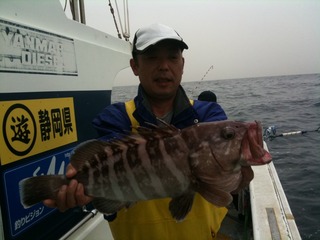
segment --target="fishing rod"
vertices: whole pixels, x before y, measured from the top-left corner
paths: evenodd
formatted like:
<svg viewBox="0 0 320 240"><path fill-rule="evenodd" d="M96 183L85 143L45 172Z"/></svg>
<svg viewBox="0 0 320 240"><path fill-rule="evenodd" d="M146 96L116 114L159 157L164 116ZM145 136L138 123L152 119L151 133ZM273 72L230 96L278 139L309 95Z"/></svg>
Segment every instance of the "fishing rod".
<svg viewBox="0 0 320 240"><path fill-rule="evenodd" d="M214 66L212 65L211 65L203 76L199 82L198 80L198 83L195 87L196 90L198 88L198 84L201 84L203 80L212 69L213 71ZM192 97L193 95L194 88L191 92Z"/></svg>
<svg viewBox="0 0 320 240"><path fill-rule="evenodd" d="M283 137L295 135L301 135L312 132L320 132L320 127L314 130L305 130L295 131L278 134L276 132L276 126L270 126L264 130L264 132L263 136L265 140L267 140L271 141L276 138L279 137Z"/></svg>
<svg viewBox="0 0 320 240"><path fill-rule="evenodd" d="M212 64L209 68L200 81L202 81L207 75L210 71L211 69L212 71L214 67L213 66Z"/></svg>

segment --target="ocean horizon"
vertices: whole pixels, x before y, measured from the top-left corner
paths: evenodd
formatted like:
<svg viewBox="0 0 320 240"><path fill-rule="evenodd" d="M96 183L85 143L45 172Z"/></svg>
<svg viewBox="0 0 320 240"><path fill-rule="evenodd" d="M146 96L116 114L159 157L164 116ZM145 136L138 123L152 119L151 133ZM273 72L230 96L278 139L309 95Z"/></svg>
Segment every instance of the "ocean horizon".
<svg viewBox="0 0 320 240"><path fill-rule="evenodd" d="M320 209L319 205L320 199L320 163L319 159L320 153L320 132L308 132L320 128L320 74L304 74L300 75L292 75L222 80L187 82L181 83L190 99L196 99L203 90L212 90L217 96L217 100L231 120L246 121L260 120L264 127L275 126L278 134L295 131L307 131L306 134L281 137L267 142L275 166L300 232L302 239L320 239ZM112 94L112 102L126 101L136 96L138 85L131 86L114 86Z"/></svg>

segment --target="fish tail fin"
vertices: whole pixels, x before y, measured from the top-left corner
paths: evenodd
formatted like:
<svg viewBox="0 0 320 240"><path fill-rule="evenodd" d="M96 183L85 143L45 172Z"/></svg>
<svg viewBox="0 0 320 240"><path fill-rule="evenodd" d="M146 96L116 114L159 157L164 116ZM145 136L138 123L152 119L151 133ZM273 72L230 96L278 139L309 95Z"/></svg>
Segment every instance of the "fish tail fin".
<svg viewBox="0 0 320 240"><path fill-rule="evenodd" d="M68 181L64 175L46 175L44 176L37 176L24 179L19 182L20 192L20 200L22 205L27 208L46 199L55 199L60 187L65 184L68 184Z"/></svg>

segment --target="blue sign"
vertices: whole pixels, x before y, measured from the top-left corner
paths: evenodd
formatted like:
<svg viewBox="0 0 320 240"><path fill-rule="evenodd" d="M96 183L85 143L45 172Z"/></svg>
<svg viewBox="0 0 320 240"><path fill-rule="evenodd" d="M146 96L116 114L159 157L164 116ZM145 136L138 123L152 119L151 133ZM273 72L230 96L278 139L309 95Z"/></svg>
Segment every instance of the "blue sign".
<svg viewBox="0 0 320 240"><path fill-rule="evenodd" d="M49 214L57 210L55 209L46 207L41 202L29 208L24 208L20 201L19 182L24 179L29 177L42 175L65 174L66 167L70 160L70 156L73 149L69 149L67 150L53 155L31 163L27 164L8 170L4 172L4 185L6 197L9 218L8 221L10 225L11 235L15 236L33 225L37 222L44 218Z"/></svg>

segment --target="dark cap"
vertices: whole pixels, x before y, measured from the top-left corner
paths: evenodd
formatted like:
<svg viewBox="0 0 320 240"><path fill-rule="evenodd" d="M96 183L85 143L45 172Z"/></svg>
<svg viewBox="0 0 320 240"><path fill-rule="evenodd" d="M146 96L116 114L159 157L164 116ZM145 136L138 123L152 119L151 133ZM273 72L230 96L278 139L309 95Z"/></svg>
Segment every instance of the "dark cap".
<svg viewBox="0 0 320 240"><path fill-rule="evenodd" d="M204 91L198 96L198 100L203 101L215 102L217 101L217 97L216 97L215 93L214 93L210 91Z"/></svg>

